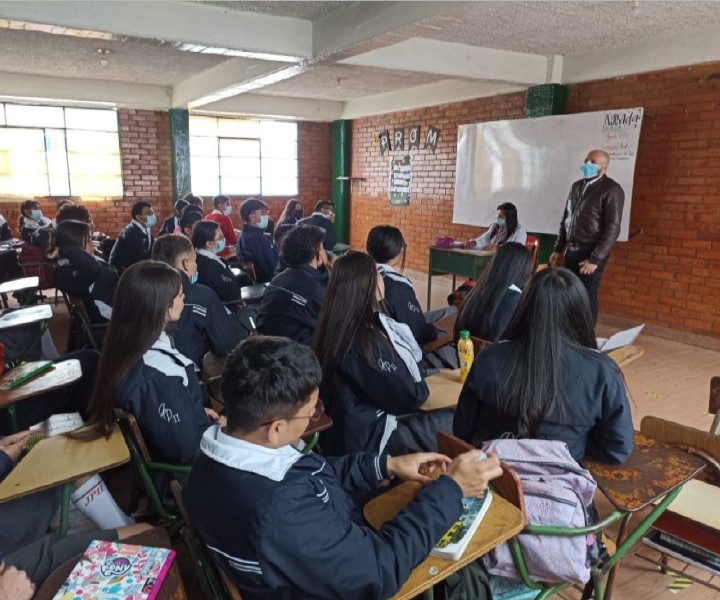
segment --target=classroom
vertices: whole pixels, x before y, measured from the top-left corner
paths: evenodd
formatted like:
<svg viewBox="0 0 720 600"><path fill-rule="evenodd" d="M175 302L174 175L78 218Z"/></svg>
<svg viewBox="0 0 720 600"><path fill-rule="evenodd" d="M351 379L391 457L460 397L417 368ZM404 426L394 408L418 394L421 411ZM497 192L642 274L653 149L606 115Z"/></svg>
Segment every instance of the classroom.
<svg viewBox="0 0 720 600"><path fill-rule="evenodd" d="M0 15L0 600L122 598L211 600L370 599L708 599L720 597L720 302L720 116L720 2L635 0L369 1L2 0Z"/></svg>

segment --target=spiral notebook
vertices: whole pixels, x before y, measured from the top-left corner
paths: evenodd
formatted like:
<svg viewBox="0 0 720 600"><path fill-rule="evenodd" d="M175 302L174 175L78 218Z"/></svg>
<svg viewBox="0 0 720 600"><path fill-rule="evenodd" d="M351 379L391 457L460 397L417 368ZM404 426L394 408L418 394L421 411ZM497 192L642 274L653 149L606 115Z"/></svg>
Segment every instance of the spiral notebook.
<svg viewBox="0 0 720 600"><path fill-rule="evenodd" d="M103 541L93 541L52 600L85 600L91 598L101 598L105 600L151 600L155 599L175 557L175 551L169 549L140 546Z"/></svg>

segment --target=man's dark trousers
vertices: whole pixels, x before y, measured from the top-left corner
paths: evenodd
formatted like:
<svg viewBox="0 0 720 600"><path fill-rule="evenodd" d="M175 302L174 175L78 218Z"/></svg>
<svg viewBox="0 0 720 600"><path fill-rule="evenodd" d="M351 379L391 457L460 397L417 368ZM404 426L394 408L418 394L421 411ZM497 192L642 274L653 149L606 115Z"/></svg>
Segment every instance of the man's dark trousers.
<svg viewBox="0 0 720 600"><path fill-rule="evenodd" d="M607 264L609 256L607 257L598 264L594 273L587 275L580 274L580 270L579 263L590 258L596 244L585 245L573 245L567 250L564 260L564 266L570 270L578 276L586 289L589 299L594 325L597 321L598 311L598 301L597 297L603 272Z"/></svg>

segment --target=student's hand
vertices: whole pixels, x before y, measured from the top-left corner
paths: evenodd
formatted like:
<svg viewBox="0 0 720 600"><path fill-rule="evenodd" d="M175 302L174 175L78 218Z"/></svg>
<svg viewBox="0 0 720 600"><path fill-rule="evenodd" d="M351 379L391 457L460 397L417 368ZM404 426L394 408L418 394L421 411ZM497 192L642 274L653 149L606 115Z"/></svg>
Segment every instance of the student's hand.
<svg viewBox="0 0 720 600"><path fill-rule="evenodd" d="M553 252L550 257L548 262L549 266L554 267L558 267L562 265L562 254L558 252Z"/></svg>
<svg viewBox="0 0 720 600"><path fill-rule="evenodd" d="M498 457L493 454L489 454L486 459L482 460L483 452L479 450L473 450L456 457L449 466L447 470L447 475L454 479L461 489L464 497L482 497L490 481L502 475L502 471Z"/></svg>
<svg viewBox="0 0 720 600"><path fill-rule="evenodd" d="M324 264L327 270L331 270L334 264L337 259L336 255L330 252L326 253L327 257L327 261Z"/></svg>
<svg viewBox="0 0 720 600"><path fill-rule="evenodd" d="M219 423L221 419L217 412L215 411L211 408L206 408L204 409L208 418L212 423L217 424Z"/></svg>
<svg viewBox="0 0 720 600"><path fill-rule="evenodd" d="M470 241L466 241L463 245L463 247L467 248L471 248L476 246L477 244L478 243L474 240L468 240Z"/></svg>
<svg viewBox="0 0 720 600"><path fill-rule="evenodd" d="M15 464L18 461L23 450L27 444L33 432L27 430L3 438L0 442L0 450L9 456Z"/></svg>
<svg viewBox="0 0 720 600"><path fill-rule="evenodd" d="M584 260L579 262L579 270L580 274L586 275L590 275L594 273L597 268L597 265L593 263L588 260Z"/></svg>
<svg viewBox="0 0 720 600"><path fill-rule="evenodd" d="M427 475L435 469L440 468L444 473L451 461L447 456L437 453L415 453L394 457L389 457L387 465L390 474L404 480L415 481L423 483L432 481Z"/></svg>
<svg viewBox="0 0 720 600"><path fill-rule="evenodd" d="M6 567L0 563L0 600L31 600L35 592L35 587L29 579L24 571L20 571L13 567Z"/></svg>

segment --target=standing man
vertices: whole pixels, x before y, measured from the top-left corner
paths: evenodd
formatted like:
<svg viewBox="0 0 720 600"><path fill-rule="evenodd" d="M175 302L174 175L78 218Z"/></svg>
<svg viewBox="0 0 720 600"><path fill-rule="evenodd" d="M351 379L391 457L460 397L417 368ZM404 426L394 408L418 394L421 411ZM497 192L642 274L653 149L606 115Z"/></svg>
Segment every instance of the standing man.
<svg viewBox="0 0 720 600"><path fill-rule="evenodd" d="M327 200L322 200L316 203L314 211L311 216L302 219L297 223L308 225L313 225L322 229L325 234L324 243L325 250L330 251L333 249L337 241L336 233L334 227L334 203Z"/></svg>
<svg viewBox="0 0 720 600"><path fill-rule="evenodd" d="M609 254L619 235L621 224L624 201L624 192L620 185L606 175L610 160L609 154L601 150L593 150L587 156L581 168L583 178L572 184L561 222L558 238L549 261L550 266L559 266L564 252L564 266L579 276L588 293L593 319L597 322L598 308L597 296L602 274L608 261Z"/></svg>
<svg viewBox="0 0 720 600"><path fill-rule="evenodd" d="M133 264L149 258L153 245L154 240L150 230L158 223L151 204L145 201L139 201L134 204L131 210L131 221L119 235L111 251L108 262L117 269L119 275L126 269Z"/></svg>

